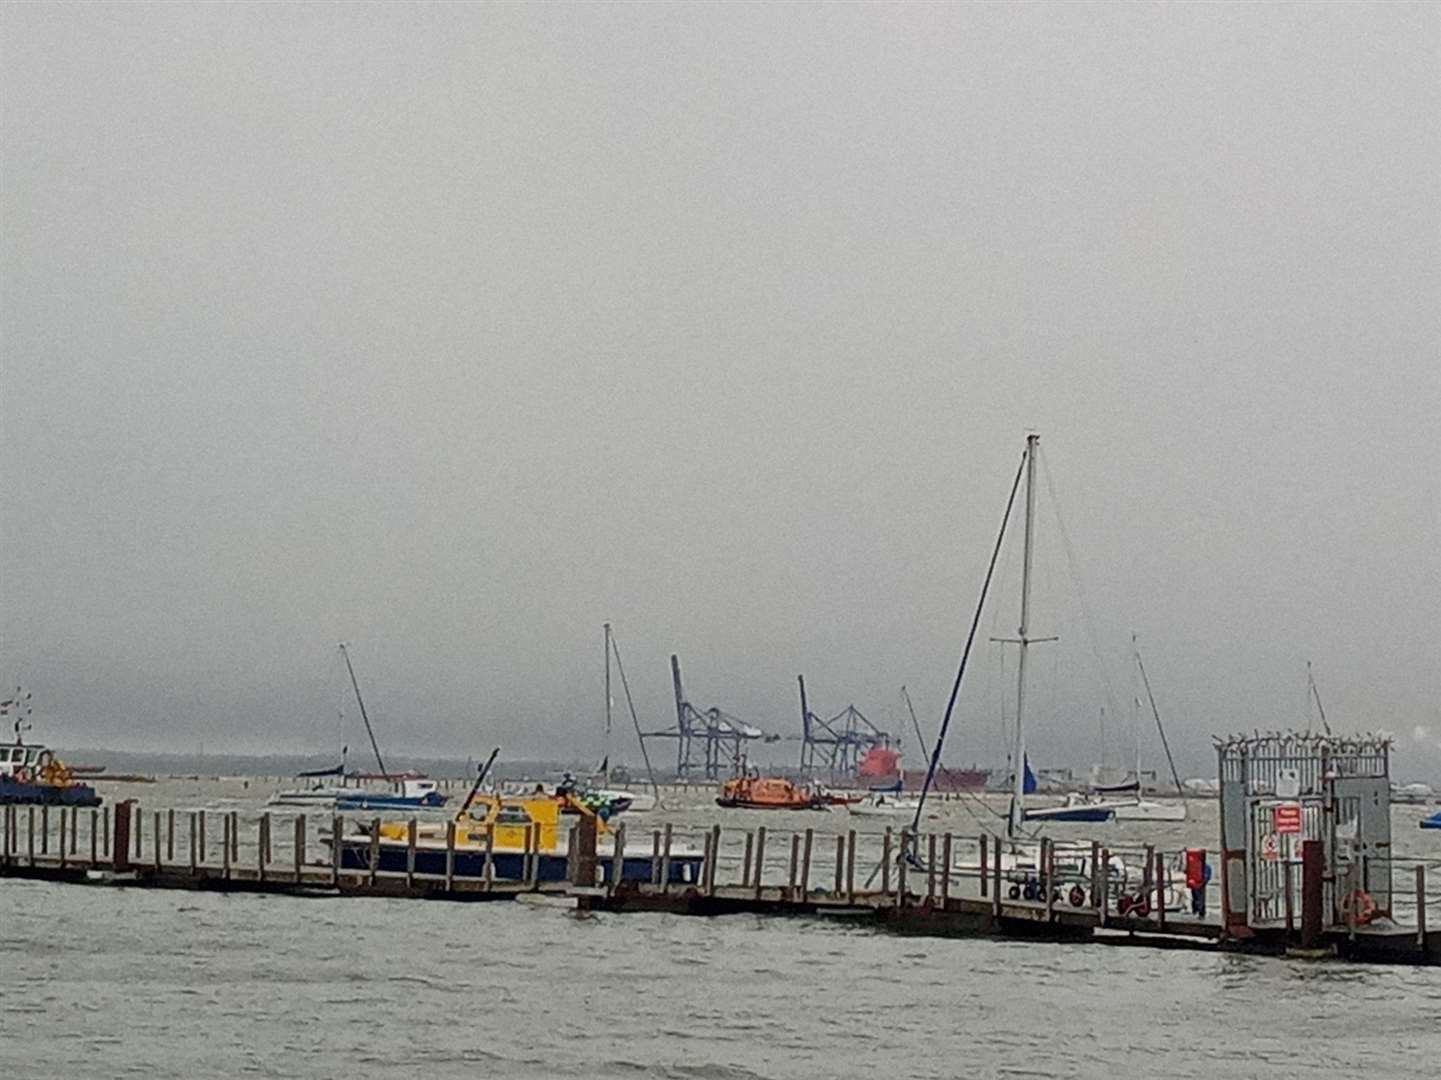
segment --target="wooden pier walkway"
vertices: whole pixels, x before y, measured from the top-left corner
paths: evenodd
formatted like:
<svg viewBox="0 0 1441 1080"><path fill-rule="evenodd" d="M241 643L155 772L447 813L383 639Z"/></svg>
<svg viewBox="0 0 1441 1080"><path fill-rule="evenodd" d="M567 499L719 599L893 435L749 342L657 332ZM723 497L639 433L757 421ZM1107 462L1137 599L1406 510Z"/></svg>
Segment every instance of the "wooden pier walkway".
<svg viewBox="0 0 1441 1080"><path fill-rule="evenodd" d="M707 916L743 913L848 920L906 934L990 936L1157 947L1283 953L1296 942L1294 927L1228 936L1217 918L1199 918L1177 911L1173 861L1155 850L1113 852L1099 845L1057 845L1043 838L1034 865L1001 865L1001 846L990 838L901 832L820 834L811 829L783 834L712 827L701 834L703 856L697 881L674 883L669 868L677 837L670 824L649 833L650 882L622 880L599 871L620 866L628 844L623 826L614 832L609 851L571 858L566 881L517 880L455 874L452 830L443 875L416 872L416 829L410 829L406 872L378 870L378 858L356 870L309 857L346 826L343 817L261 813L243 821L238 810L150 810L122 803L98 809L0 806L0 877L133 887L284 894L300 897L385 897L471 901L506 900L537 894L555 897L583 912L655 912ZM1329 930L1322 941L1329 955L1411 963L1441 963L1441 935L1428 929L1424 871L1416 871L1416 926L1385 924Z"/></svg>

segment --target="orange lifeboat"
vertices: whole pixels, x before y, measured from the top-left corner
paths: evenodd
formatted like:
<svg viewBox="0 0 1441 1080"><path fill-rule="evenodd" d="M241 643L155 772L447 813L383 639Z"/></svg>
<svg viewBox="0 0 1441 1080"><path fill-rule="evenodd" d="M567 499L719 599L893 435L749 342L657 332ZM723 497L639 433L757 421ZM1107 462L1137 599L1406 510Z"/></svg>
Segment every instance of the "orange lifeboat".
<svg viewBox="0 0 1441 1080"><path fill-rule="evenodd" d="M825 800L804 787L799 786L784 778L766 778L750 776L738 776L725 782L716 800L718 806L759 809L798 810L820 809L824 807Z"/></svg>

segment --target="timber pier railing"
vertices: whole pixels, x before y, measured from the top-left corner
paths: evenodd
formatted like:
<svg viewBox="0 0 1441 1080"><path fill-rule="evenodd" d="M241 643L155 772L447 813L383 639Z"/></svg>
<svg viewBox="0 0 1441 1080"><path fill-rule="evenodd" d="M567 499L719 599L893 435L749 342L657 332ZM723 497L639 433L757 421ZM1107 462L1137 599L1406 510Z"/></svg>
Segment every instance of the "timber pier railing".
<svg viewBox="0 0 1441 1080"><path fill-rule="evenodd" d="M382 896L485 901L538 893L566 898L583 912L666 912L696 915L751 913L843 919L919 934L976 935L1281 953L1304 945L1310 954L1441 964L1441 927L1431 927L1441 875L1419 860L1372 860L1353 866L1346 896L1385 874L1393 910L1335 912L1321 930L1302 897L1286 898L1284 923L1228 932L1218 917L1221 881L1212 880L1199 891L1207 915L1194 913L1197 895L1186 887L1184 853L1145 847L1040 839L1014 846L986 834L919 833L895 827L858 830L711 827L683 830L670 823L649 829L620 825L595 844L587 823L573 829L564 881L543 879L537 858L526 857L520 877L500 877L492 860L492 846L457 848L455 827L446 824L443 842L425 837L410 818L399 869L381 869L379 818L247 809L154 809L125 802L99 808L11 805L0 807L0 877L155 888L219 890L336 897ZM335 836L350 835L356 865L333 858ZM484 851L479 873L458 873L459 855ZM417 871L417 853L432 856L423 862L444 872ZM634 874L637 857L649 865L649 877ZM529 838L524 855L540 854ZM356 844L357 826L370 840Z"/></svg>

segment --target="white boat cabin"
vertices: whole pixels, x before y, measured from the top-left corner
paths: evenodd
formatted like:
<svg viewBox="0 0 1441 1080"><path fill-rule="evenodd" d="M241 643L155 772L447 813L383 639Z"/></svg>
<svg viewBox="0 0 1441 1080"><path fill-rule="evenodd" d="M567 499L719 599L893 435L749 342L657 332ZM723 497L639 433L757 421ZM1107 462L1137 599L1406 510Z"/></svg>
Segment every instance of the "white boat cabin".
<svg viewBox="0 0 1441 1080"><path fill-rule="evenodd" d="M33 776L39 767L43 767L44 761L37 765L44 754L46 763L55 757L45 746L34 744L0 743L0 776L13 777L18 769L23 767L28 774Z"/></svg>

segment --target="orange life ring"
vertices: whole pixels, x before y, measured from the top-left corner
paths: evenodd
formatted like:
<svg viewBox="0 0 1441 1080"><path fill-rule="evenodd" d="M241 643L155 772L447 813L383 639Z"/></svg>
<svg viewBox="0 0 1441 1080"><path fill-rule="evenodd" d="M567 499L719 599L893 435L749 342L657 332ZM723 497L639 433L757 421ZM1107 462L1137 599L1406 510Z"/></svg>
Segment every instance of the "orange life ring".
<svg viewBox="0 0 1441 1080"><path fill-rule="evenodd" d="M1354 917L1355 926L1363 926L1369 924L1375 916L1377 909L1373 899L1365 890L1357 889L1343 897L1341 907L1343 915L1350 919Z"/></svg>

